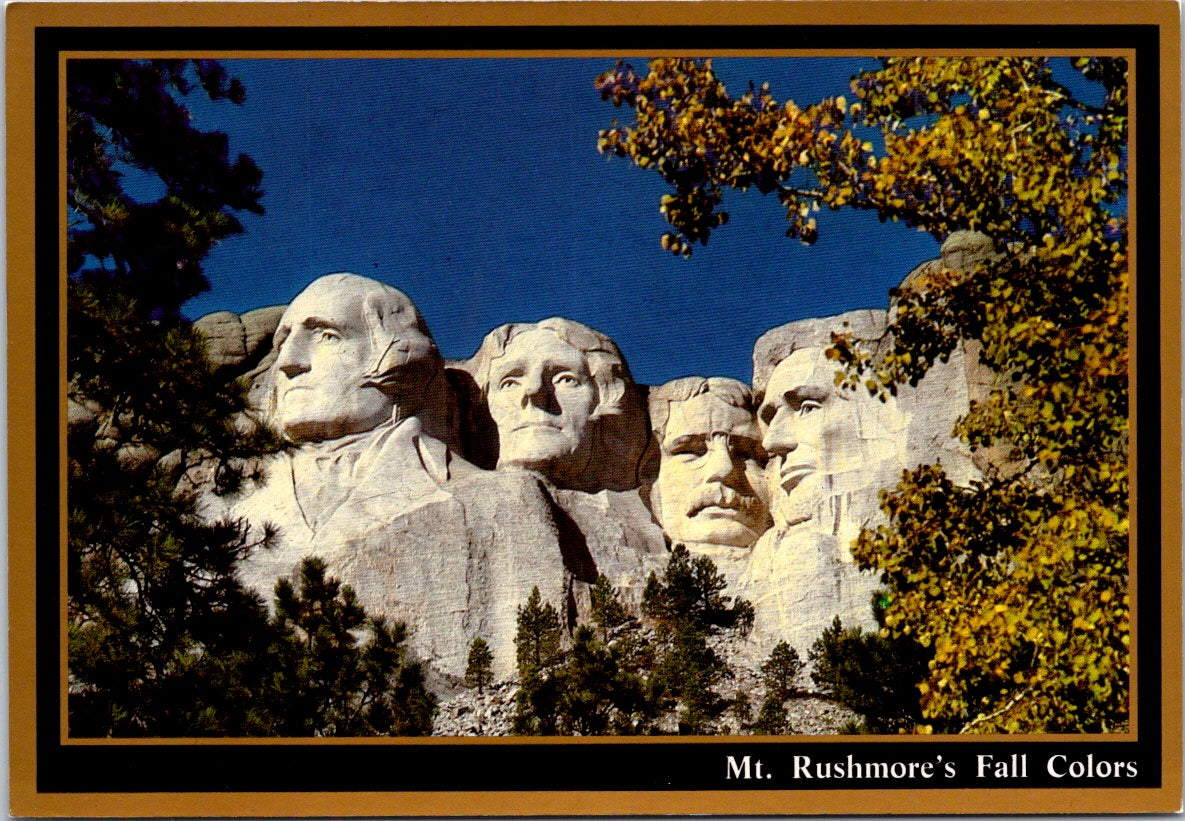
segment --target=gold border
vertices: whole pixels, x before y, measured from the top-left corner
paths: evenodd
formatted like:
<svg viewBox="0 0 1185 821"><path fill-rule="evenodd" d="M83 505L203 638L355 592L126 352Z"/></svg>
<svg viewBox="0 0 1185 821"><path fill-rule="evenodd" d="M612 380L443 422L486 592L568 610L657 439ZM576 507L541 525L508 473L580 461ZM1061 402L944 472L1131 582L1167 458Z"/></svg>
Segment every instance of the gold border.
<svg viewBox="0 0 1185 821"><path fill-rule="evenodd" d="M1072 4L1049 0L1016 3L1011 0L870 0L800 0L791 4L715 0L693 3L636 2L624 7L620 3L595 0L588 2L423 2L393 3L351 2L299 3L233 2L168 4L151 2L105 3L22 2L9 6L10 33L18 24L88 26L154 25L159 26L376 26L653 25L762 25L829 24L894 25L923 24L1162 24L1175 29L1178 5L1172 0L1131 0L1118 7L1110 0L1081 0Z"/></svg>
<svg viewBox="0 0 1185 821"><path fill-rule="evenodd" d="M296 816L395 814L400 815L718 813L748 814L906 812L917 809L916 793L906 791L801 791L418 793L222 793L51 795L35 793L35 735L27 717L34 714L34 605L27 582L34 576L34 449L17 446L9 450L9 565L11 809L18 815L236 815L245 812ZM34 438L33 210L28 207L33 186L33 34L36 26L171 26L336 25L340 26L493 25L620 25L624 6L610 2L581 3L308 3L286 4L254 3L17 3L7 8L9 442L30 444ZM1180 98L1178 8L1174 2L1027 2L812 2L787 3L630 3L630 24L732 25L811 24L1009 23L1013 24L1122 22L1160 25L1162 102L1161 151L1161 233L1162 545L1167 548L1180 545L1180 348L1179 123L1175 115ZM1107 789L925 790L927 812L997 812L1002 808L1032 812L1170 811L1179 808L1181 793L1181 633L1175 605L1181 601L1181 555L1166 548L1162 556L1163 763L1165 784L1158 790ZM617 50L504 52L504 56L617 56ZM919 54L999 54L999 49L910 49ZM219 52L218 57L292 56L285 52ZM481 52L449 51L415 56L470 56ZM868 52L817 50L819 56ZM395 56L398 52L372 51L357 56ZM755 53L725 50L719 56ZM1068 740L1064 735L1031 740ZM422 743L457 743L435 738Z"/></svg>
<svg viewBox="0 0 1185 821"><path fill-rule="evenodd" d="M414 746L481 744L503 746L542 744L557 745L601 743L623 744L685 743L687 738L615 737L597 739L564 737L434 738L401 737L397 740L377 738L327 738L300 740L320 746L385 745L393 743ZM59 647L60 704L60 743L64 746L149 746L160 742L150 738L91 739L70 738L67 732L68 647L66 633L63 628ZM1030 741L1111 742L1139 741L1135 682L1137 646L1132 620L1130 731L1123 733L1084 736L1079 734L1033 736ZM60 258L63 262L59 296L60 358L59 362L62 453L65 454L66 379L65 360L66 273L64 267L66 238L61 236ZM379 51L348 51L302 52L296 58L289 52L274 52L268 58L256 55L244 59L305 59L328 58L419 59L419 52ZM1137 583L1134 462L1131 458L1133 478L1129 502L1132 518L1129 557L1130 570L1129 589L1134 614ZM65 122L65 66L68 59L104 58L111 53L100 51L60 52L59 57L59 122ZM1009 55L1026 53L1010 49L980 49L970 50L886 49L877 52L886 55L948 54ZM169 737L168 742L192 745L243 745L283 743L275 739ZM121 52L121 56L138 59L191 58L196 55L227 60L230 52L132 51ZM63 461L59 482L61 542L59 556L62 568L67 563L66 524L68 518L66 468ZM1134 101L1135 75L1133 49L1091 49L1096 56L1121 56L1129 58L1129 87ZM1012 740L1017 736L1005 734L987 734L972 736L939 736L942 740L958 743L976 743ZM59 144L60 207L65 210L65 136L64 129ZM1129 367L1132 404L1128 418L1133 440L1136 392L1134 357ZM59 624L67 624L66 579L61 578ZM744 737L745 742L781 743L788 738L807 739L811 736ZM1134 278L1130 306L1129 345L1134 348L1135 326ZM1051 56L1075 56L1079 51L1070 49L1050 49L1027 53ZM869 56L868 49L858 50L817 50L828 55ZM468 51L440 51L422 59L449 58L476 54ZM897 743L930 743L932 736L906 736L892 738ZM736 737L697 737L699 743L732 743ZM1137 223L1135 217L1135 188L1133 184L1130 208L1133 234ZM513 52L520 57L548 56L546 51ZM851 743L866 743L883 739L851 737ZM1135 117L1130 128L1130 141L1135 144ZM1136 180L1134 156L1130 161L1132 180ZM772 56L778 53L761 50L761 56ZM500 51L497 58L514 59ZM757 52L745 51L737 54L752 56ZM1134 271L1134 243L1131 264ZM712 51L712 57L724 53ZM607 51L600 56L614 56Z"/></svg>
<svg viewBox="0 0 1185 821"><path fill-rule="evenodd" d="M1160 231L1160 344L1161 522L1161 587L1162 621L1161 649L1163 790L1167 812L1181 809L1183 776L1182 747L1182 477L1181 473L1182 455L1182 336L1181 153L1182 149L1180 7L1158 7L1166 14L1160 24L1160 89L1161 107L1159 177L1161 192Z"/></svg>
<svg viewBox="0 0 1185 821"><path fill-rule="evenodd" d="M36 738L26 718L35 715L36 703L32 682L35 671L35 605L30 592L35 574L35 516L33 487L36 475L35 442L34 359L34 210L28 206L34 189L33 106L33 22L19 19L23 16L10 9L7 19L8 29L6 64L7 195L6 199L8 272L7 276L8 448L8 543L9 713L10 803L13 813L28 805L27 797L35 794ZM29 443L28 447L14 447L15 443Z"/></svg>
<svg viewBox="0 0 1185 821"><path fill-rule="evenodd" d="M425 793L138 793L67 795L41 795L18 805L14 788L12 810L20 815L77 817L250 816L310 817L407 816L492 816L799 815L913 814L923 809L927 814L1088 814L1174 811L1177 807L1176 798L1162 790L1062 789L925 790L920 804L918 794L907 790L777 791L530 792L482 793L431 792Z"/></svg>

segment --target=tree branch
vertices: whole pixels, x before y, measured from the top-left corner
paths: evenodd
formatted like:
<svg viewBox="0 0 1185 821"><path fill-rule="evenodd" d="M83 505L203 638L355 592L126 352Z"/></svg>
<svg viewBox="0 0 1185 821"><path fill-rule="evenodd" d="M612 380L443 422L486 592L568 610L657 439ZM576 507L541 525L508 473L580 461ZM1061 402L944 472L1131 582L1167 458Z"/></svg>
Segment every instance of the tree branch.
<svg viewBox="0 0 1185 821"><path fill-rule="evenodd" d="M786 186L779 186L779 190L786 193L801 197L822 200L825 194L823 191L814 189L804 189Z"/></svg>
<svg viewBox="0 0 1185 821"><path fill-rule="evenodd" d="M1004 714L1010 710L1026 698L1031 695L1033 691L1033 687L1029 686L992 713L986 714L981 714L960 729L959 734L966 734L971 731L974 727Z"/></svg>

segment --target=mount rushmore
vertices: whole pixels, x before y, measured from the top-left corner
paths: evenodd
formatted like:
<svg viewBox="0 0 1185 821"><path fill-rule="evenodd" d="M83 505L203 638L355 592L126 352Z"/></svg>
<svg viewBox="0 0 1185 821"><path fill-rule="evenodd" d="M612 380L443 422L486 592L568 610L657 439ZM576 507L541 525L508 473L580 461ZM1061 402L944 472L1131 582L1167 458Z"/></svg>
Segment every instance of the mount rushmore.
<svg viewBox="0 0 1185 821"><path fill-rule="evenodd" d="M650 572L661 572L673 544L710 558L729 580L728 594L751 600L757 615L749 640L758 654L786 640L802 654L836 615L848 625L875 626L870 601L879 579L854 565L849 546L861 527L883 521L877 495L908 467L940 460L957 482L978 475L974 455L950 435L955 421L991 384L971 349L957 351L913 388L906 386L886 401L835 386L837 365L824 354L834 331L874 343L885 336L887 311L865 310L789 323L769 330L754 342L752 385L709 375L689 375L655 387L637 384L614 340L581 323L558 317L492 329L469 360L444 361L417 307L396 288L354 274L340 273L317 278L288 304L237 315L223 311L197 320L213 362L250 385L256 416L278 429L288 447L265 460L256 478L235 496L203 495L203 515L279 530L274 547L253 552L241 568L242 581L266 596L309 555L320 556L369 611L406 622L415 653L446 679L463 676L468 648L476 636L490 643L497 678L514 675L516 611L536 586L570 628L589 617L591 586L602 573L635 610ZM942 249L945 268L971 267L984 251L977 235L959 232ZM924 277L928 262L906 278Z"/></svg>

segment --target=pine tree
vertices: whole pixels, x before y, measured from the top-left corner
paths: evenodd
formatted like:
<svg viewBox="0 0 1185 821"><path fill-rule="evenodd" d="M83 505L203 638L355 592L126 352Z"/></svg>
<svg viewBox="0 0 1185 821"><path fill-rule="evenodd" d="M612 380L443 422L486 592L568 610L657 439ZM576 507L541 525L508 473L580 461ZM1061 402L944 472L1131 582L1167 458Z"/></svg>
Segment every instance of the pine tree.
<svg viewBox="0 0 1185 821"><path fill-rule="evenodd" d="M735 676L733 670L708 644L708 635L719 628L752 626L752 605L743 599L731 604L731 598L721 595L728 583L709 558L701 556L692 559L684 545L675 545L661 579L653 572L643 590L642 613L655 624L660 643L659 658L649 682L650 697L656 704L677 707L680 733L697 734L709 732L713 724L731 704L718 693L719 685Z"/></svg>
<svg viewBox="0 0 1185 821"><path fill-rule="evenodd" d="M851 729L874 733L894 733L912 730L924 721L917 695L918 682L924 680L931 653L909 637L882 637L879 632L865 632L858 627L845 629L838 616L814 643L807 655L813 666L811 675L815 683L831 694L839 703L861 715L864 725ZM948 729L945 725L939 725L938 730Z"/></svg>
<svg viewBox="0 0 1185 821"><path fill-rule="evenodd" d="M771 735L792 733L785 702L797 692L795 681L804 666L798 655L797 651L783 640L774 647L768 659L760 665L759 671L766 694L754 725L754 732Z"/></svg>
<svg viewBox="0 0 1185 821"><path fill-rule="evenodd" d="M243 386L225 383L206 359L203 341L179 314L181 303L209 287L200 264L214 243L242 230L235 212L261 212L260 171L249 157L229 158L226 135L195 129L182 100L198 87L212 99L243 103L245 90L214 61L76 60L67 62L67 364L70 419L67 442L67 608L69 733L73 736L134 736L419 733L427 729L434 703L423 687L422 670L406 655L404 627L366 618L351 594L307 563L298 584L281 587L273 621L260 598L240 586L235 564L251 550L265 548L272 533L251 544L239 523L210 523L199 516L191 489L203 483L229 493L256 459L279 445L265 428L240 426L247 404ZM154 178L165 193L155 199L134 197L122 185L130 168ZM353 633L370 634L359 648Z"/></svg>
<svg viewBox="0 0 1185 821"><path fill-rule="evenodd" d="M642 607L643 614L655 621L661 631L671 630L682 624L691 623L702 629L710 627L751 627L753 618L752 604L741 598L734 603L730 597L721 595L728 582L708 557L698 556L692 559L684 544L676 544L673 549L661 581L653 571L643 592Z"/></svg>
<svg viewBox="0 0 1185 821"><path fill-rule="evenodd" d="M561 732L582 736L601 735L611 732L618 734L633 734L645 717L646 707L642 683L638 677L622 670L612 650L597 638L594 629L583 624L575 632L572 646L554 673L557 698L556 709Z"/></svg>
<svg viewBox="0 0 1185 821"><path fill-rule="evenodd" d="M297 584L282 578L276 586L276 612L273 623L279 633L278 650L280 674L266 701L275 705L276 734L291 736L314 735L421 735L430 731L435 699L425 690L421 665L409 657L405 648L406 630L401 623L390 627L382 618L368 618L350 587L327 575L324 562L316 557L303 560ZM369 639L360 648L356 633L369 633Z"/></svg>
<svg viewBox="0 0 1185 821"><path fill-rule="evenodd" d="M767 695L763 702L754 726L755 733L767 735L782 735L794 732L789 723L789 717L784 702L771 695Z"/></svg>
<svg viewBox="0 0 1185 821"><path fill-rule="evenodd" d="M209 97L242 102L243 89L214 62L73 60L67 65L67 202L68 208L67 365L71 419L67 442L68 519L67 606L70 733L81 735L197 734L255 732L255 709L246 698L271 639L261 603L234 580L234 563L253 547L234 524L208 524L176 492L178 478L196 466L207 465L219 490L233 489L239 477L235 465L276 445L265 430L244 437L232 421L246 405L242 387L222 383L205 360L202 342L176 312L183 301L207 287L199 262L217 240L241 230L235 210L260 211L259 169L246 157L228 160L225 135L196 131L178 97L191 91L194 77ZM138 201L122 189L121 163L157 177L167 192L156 201Z"/></svg>
<svg viewBox="0 0 1185 821"><path fill-rule="evenodd" d="M465 686L472 688L476 688L480 694L484 694L484 688L492 682L493 677L492 666L493 656L486 641L480 637L475 637L470 647L465 675Z"/></svg>
<svg viewBox="0 0 1185 821"><path fill-rule="evenodd" d="M797 692L795 681L804 666L798 655L797 650L783 640L775 646L767 660L760 665L759 671L768 696L782 703Z"/></svg>
<svg viewBox="0 0 1185 821"><path fill-rule="evenodd" d="M515 733L527 735L552 735L559 732L556 710L559 696L556 679L550 666L556 661L560 650L561 630L557 612L550 602L543 603L538 587L534 587L526 604L518 609L516 640L516 658L519 675L519 688L516 698Z"/></svg>
<svg viewBox="0 0 1185 821"><path fill-rule="evenodd" d="M520 679L524 679L543 669L559 653L561 634L560 621L557 612L550 602L543 602L538 587L534 587L525 605L518 609L516 637L516 658Z"/></svg>
<svg viewBox="0 0 1185 821"><path fill-rule="evenodd" d="M66 65L67 147L68 270L77 285L111 284L147 314L173 318L184 301L209 288L200 263L216 242L243 230L235 212L263 213L260 168L245 154L232 161L226 134L196 130L182 99L198 88L212 100L242 104L247 97L241 82L228 76L217 61L75 59ZM153 176L164 191L155 199L131 196L124 185L128 165Z"/></svg>
<svg viewBox="0 0 1185 821"><path fill-rule="evenodd" d="M626 623L630 618L625 608L621 603L617 591L612 587L608 578L604 574L599 574L591 590L591 618L602 628L602 641L608 641L609 632L614 628Z"/></svg>
<svg viewBox="0 0 1185 821"><path fill-rule="evenodd" d="M729 711L737 723L737 733L743 732L748 726L752 718L752 705L748 694L742 691L738 691L732 700Z"/></svg>
<svg viewBox="0 0 1185 821"><path fill-rule="evenodd" d="M594 593L603 625L626 626L609 640L602 640L590 625L581 625L574 633L570 647L561 651L559 618L549 603L542 603L537 587L519 610L516 644L520 682L516 698L515 733L531 735L570 734L574 735L637 734L647 731L653 711L647 696L644 679L654 661L648 642L641 635L636 621L630 621L615 593L603 577Z"/></svg>
<svg viewBox="0 0 1185 821"><path fill-rule="evenodd" d="M747 637L752 630L755 620L755 608L749 600L737 598L730 610L726 610L723 616L724 626L734 627L742 637Z"/></svg>
<svg viewBox="0 0 1185 821"><path fill-rule="evenodd" d="M706 631L690 622L685 622L675 627L669 642L664 644L664 651L650 680L651 697L657 704L677 707L679 734L706 734L711 731L712 723L730 706L717 690L722 683L735 677L731 667L708 645Z"/></svg>

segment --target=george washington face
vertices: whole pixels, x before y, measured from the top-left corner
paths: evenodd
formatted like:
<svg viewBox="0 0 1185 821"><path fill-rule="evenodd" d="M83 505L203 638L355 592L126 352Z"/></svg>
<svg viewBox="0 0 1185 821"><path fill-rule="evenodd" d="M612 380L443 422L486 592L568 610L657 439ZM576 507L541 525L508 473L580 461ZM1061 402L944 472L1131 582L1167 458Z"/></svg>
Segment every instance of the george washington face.
<svg viewBox="0 0 1185 821"><path fill-rule="evenodd" d="M313 283L291 303L281 319L275 335L278 356L275 366L275 418L284 436L294 442L329 440L372 429L392 416L393 400L386 392L366 383L365 375L375 356L364 313L366 295L361 288L318 282Z"/></svg>

